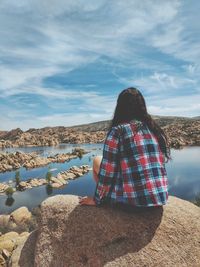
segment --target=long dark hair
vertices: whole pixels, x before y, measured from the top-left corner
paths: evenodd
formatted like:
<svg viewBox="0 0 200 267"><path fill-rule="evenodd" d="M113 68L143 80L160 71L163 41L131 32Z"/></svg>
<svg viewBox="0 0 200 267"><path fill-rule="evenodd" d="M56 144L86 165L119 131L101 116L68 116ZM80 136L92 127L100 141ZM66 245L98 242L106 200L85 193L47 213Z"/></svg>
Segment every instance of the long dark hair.
<svg viewBox="0 0 200 267"><path fill-rule="evenodd" d="M135 88L131 87L122 91L119 95L117 100L117 104L115 110L113 118L110 125L110 129L114 126L116 126L120 124L120 123L129 122L132 120L138 120L143 122L147 124L148 128L154 133L158 140L160 148L167 160L171 159L170 152L170 148L168 143L168 139L165 133L161 128L153 119L150 114L148 114L145 101L143 96L139 90Z"/></svg>

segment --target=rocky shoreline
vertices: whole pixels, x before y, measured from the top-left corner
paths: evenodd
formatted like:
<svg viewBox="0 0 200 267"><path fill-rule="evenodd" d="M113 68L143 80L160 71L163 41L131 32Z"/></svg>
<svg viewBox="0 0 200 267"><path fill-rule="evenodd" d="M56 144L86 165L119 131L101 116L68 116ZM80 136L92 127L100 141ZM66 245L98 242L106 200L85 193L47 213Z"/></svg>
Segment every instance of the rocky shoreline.
<svg viewBox="0 0 200 267"><path fill-rule="evenodd" d="M26 207L21 207L13 211L10 215L6 214L0 215L0 266L17 266L19 265L15 265L15 257L18 257L18 251L24 244L32 231L37 227L36 216L27 209ZM12 265L10 261L12 256ZM37 209L34 210L37 211Z"/></svg>
<svg viewBox="0 0 200 267"><path fill-rule="evenodd" d="M87 143L103 143L105 139L108 129L109 125L109 121L107 121L80 126L68 127L58 126L60 127L47 127L39 129L34 129L32 128L26 131L22 131L20 128L14 129L10 131L0 131L0 148L20 147L43 146L55 146L62 143L80 144ZM179 148L190 145L194 146L200 146L200 119L181 118L175 117L174 119L168 118L161 118L156 120L160 126L164 129L169 139L169 143L172 148Z"/></svg>
<svg viewBox="0 0 200 267"><path fill-rule="evenodd" d="M170 147L175 148L180 148L186 146L200 146L200 121L190 121L192 122L178 123L174 123L163 127L163 129L167 135L169 140Z"/></svg>
<svg viewBox="0 0 200 267"><path fill-rule="evenodd" d="M19 254L26 241L29 237L31 233L37 228L37 222L36 217L38 214L39 208L34 208L32 213L25 207L20 207L14 211L10 214L4 214L0 215L0 266L18 266ZM15 190L23 191L30 188L42 185L46 185L49 189L52 188L59 188L67 184L69 180L72 180L82 176L92 170L88 165L83 165L81 166L71 166L68 170L59 172L56 177L47 175L45 179L31 179L26 181L22 181L16 186ZM3 185L9 187L9 185L3 184L0 183L0 193Z"/></svg>
<svg viewBox="0 0 200 267"><path fill-rule="evenodd" d="M89 172L92 169L87 165L83 165L79 167L75 166L70 167L68 170L59 172L55 177L51 175L50 171L49 173L50 175L45 178L47 179L41 178L35 178L29 179L25 181L19 181L17 185L15 182L15 187L11 187L9 183L0 183L0 194L3 193L7 193L8 188L14 189L10 191L15 192L16 190L21 191L44 185L48 185L50 190L51 186L53 188L59 188L67 184L69 180L73 180Z"/></svg>
<svg viewBox="0 0 200 267"><path fill-rule="evenodd" d="M30 129L27 131L23 132L20 128L14 129L8 132L0 132L0 148L5 149L3 148L22 147L28 147L49 146L55 146L61 143L79 144L86 143L101 143L104 141L106 132L104 131L91 132L81 131L72 130L65 127L51 127L53 128L47 127L49 128L37 129Z"/></svg>
<svg viewBox="0 0 200 267"><path fill-rule="evenodd" d="M49 164L50 163L55 163L55 162L59 163L63 163L72 159L79 157L81 157L88 152L81 148L75 148L71 153L67 153L57 154L53 156L43 157L38 156L37 152L26 153L18 151L11 153L5 152L7 153L0 153L0 172L3 172L15 170L21 168L19 167L24 167L28 169L33 168L44 166Z"/></svg>

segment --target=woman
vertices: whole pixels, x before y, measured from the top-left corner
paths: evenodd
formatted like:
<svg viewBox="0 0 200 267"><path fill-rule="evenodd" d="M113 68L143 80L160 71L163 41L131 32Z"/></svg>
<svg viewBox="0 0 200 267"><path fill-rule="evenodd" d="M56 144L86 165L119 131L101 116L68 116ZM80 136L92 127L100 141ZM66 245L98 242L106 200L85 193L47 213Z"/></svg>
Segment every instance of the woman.
<svg viewBox="0 0 200 267"><path fill-rule="evenodd" d="M138 207L148 207L161 206L167 203L168 195L168 184L165 166L165 162L170 159L170 150L167 142L167 138L164 132L156 123L147 112L145 101L140 91L134 88L129 88L124 90L119 94L113 119L104 144L103 157L95 157L93 163L93 172L94 178L97 184L94 197L84 197L80 199L80 205L99 205L105 203L123 203Z"/></svg>

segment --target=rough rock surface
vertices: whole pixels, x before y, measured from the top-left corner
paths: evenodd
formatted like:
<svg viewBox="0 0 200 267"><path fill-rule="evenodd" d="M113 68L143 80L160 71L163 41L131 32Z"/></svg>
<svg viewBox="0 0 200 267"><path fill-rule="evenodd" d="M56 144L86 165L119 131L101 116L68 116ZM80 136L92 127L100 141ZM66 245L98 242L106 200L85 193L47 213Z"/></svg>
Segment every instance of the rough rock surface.
<svg viewBox="0 0 200 267"><path fill-rule="evenodd" d="M0 183L0 193L2 193L6 191L9 186L9 185L4 183Z"/></svg>
<svg viewBox="0 0 200 267"><path fill-rule="evenodd" d="M13 232L19 232L19 233L27 231L32 231L33 228L34 230L37 223L35 218L27 208L28 207L21 207L13 211L10 215L6 215L4 214L0 215L0 231L3 234L7 233L7 235L10 231ZM3 236L0 236L0 240L2 237Z"/></svg>
<svg viewBox="0 0 200 267"><path fill-rule="evenodd" d="M163 128L168 137L170 146L174 148L180 148L186 146L193 146L191 145L199 146L200 144L200 121L189 121L191 122L177 123L173 123L164 127Z"/></svg>
<svg viewBox="0 0 200 267"><path fill-rule="evenodd" d="M16 224L25 223L28 221L30 221L32 216L31 212L26 208L28 207L21 207L17 209L10 214L10 218L12 218L12 219Z"/></svg>
<svg viewBox="0 0 200 267"><path fill-rule="evenodd" d="M58 195L49 198L42 203L37 240L31 243L29 237L22 250L19 261L20 266L27 266L22 264L27 261L26 251L32 250L35 245L34 266L41 267L52 266L90 266L94 267L103 266L157 266L161 267L172 266L190 266L194 267L200 266L200 208L189 202L170 196L168 205L160 209L139 212L133 211L126 211L119 208L82 206L78 205L78 197L70 195Z"/></svg>
<svg viewBox="0 0 200 267"><path fill-rule="evenodd" d="M0 266L8 266L8 261L9 263L11 256L12 258L12 265L9 265L13 267L20 266L13 263L18 262L20 255L18 252L20 252L24 245L29 235L29 233L28 232L24 232L20 234L16 232L12 231L0 236Z"/></svg>
<svg viewBox="0 0 200 267"><path fill-rule="evenodd" d="M27 235L23 235L20 240L20 242L17 247L13 252L11 257L9 261L9 267L19 267L21 266L26 267L30 267L34 265L34 246L37 235L37 233L38 232L34 231L29 235L29 232ZM22 258L20 263L19 264L20 256L21 254L25 254L27 256ZM26 246L24 245L26 242ZM27 237L29 236L29 238ZM28 238L28 241L27 239Z"/></svg>

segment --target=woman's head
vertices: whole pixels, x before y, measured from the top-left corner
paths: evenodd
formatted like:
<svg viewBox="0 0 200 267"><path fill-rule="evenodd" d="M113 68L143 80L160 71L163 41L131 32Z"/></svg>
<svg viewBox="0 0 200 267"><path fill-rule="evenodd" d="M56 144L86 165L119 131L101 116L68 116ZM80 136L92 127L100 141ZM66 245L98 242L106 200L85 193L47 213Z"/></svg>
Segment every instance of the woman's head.
<svg viewBox="0 0 200 267"><path fill-rule="evenodd" d="M117 125L124 122L128 122L134 119L142 120L143 121L148 114L147 111L145 101L143 96L139 90L131 87L124 90L119 94L113 120L114 125Z"/></svg>
<svg viewBox="0 0 200 267"><path fill-rule="evenodd" d="M161 128L152 118L150 114L148 114L146 106L145 100L142 94L138 89L131 87L122 91L119 95L117 101L117 103L114 114L111 124L111 127L119 125L120 123L129 122L133 120L139 120L145 123L146 123L149 128L156 136L158 140L161 149L167 159L170 159L170 149L168 145L167 137L164 132Z"/></svg>

